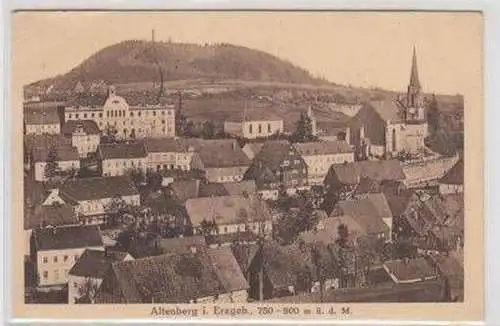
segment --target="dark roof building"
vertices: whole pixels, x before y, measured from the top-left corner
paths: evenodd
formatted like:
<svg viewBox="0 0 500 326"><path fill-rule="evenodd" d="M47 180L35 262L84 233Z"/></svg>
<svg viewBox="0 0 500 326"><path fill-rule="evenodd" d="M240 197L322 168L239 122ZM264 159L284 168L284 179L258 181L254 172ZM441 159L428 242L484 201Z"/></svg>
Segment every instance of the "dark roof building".
<svg viewBox="0 0 500 326"><path fill-rule="evenodd" d="M40 204L32 208L25 207L24 212L24 229L27 230L50 226L78 225L79 221L72 206L68 205L58 205L58 204L46 206Z"/></svg>
<svg viewBox="0 0 500 326"><path fill-rule="evenodd" d="M95 121L91 120L68 120L62 125L61 133L66 136L70 136L76 132L81 132L87 135L97 135L101 133L101 132Z"/></svg>
<svg viewBox="0 0 500 326"><path fill-rule="evenodd" d="M78 260L73 266L69 272L69 275L101 279L104 277L113 262L117 262L124 261L128 257L132 259L130 255L125 252L106 250L100 250L86 249Z"/></svg>
<svg viewBox="0 0 500 326"><path fill-rule="evenodd" d="M76 147L66 145L58 146L54 148L56 160L60 162L71 161L79 161L79 156L78 151ZM32 150L32 158L33 162L46 162L52 149L50 148L37 147Z"/></svg>
<svg viewBox="0 0 500 326"><path fill-rule="evenodd" d="M127 196L138 195L139 193L133 182L129 177L123 176L116 176L112 177L81 178L68 180L61 186L60 191L70 198L77 201L90 200L94 200L106 198L111 198L117 196Z"/></svg>
<svg viewBox="0 0 500 326"><path fill-rule="evenodd" d="M34 231L36 247L40 251L51 250L74 249L80 248L101 247L103 246L102 238L99 227L91 225L92 226L68 226L53 228L47 228Z"/></svg>
<svg viewBox="0 0 500 326"><path fill-rule="evenodd" d="M192 198L198 198L200 191L200 180L176 180L169 184L168 186L171 191L173 196L179 201L183 203Z"/></svg>
<svg viewBox="0 0 500 326"><path fill-rule="evenodd" d="M244 180L238 182L216 183L211 183L201 184L199 190L199 197L206 197L229 196L248 196L256 194L256 186L254 180Z"/></svg>
<svg viewBox="0 0 500 326"><path fill-rule="evenodd" d="M101 159L106 160L111 159L142 158L146 158L147 156L146 148L143 142L137 142L133 143L124 143L104 144L100 144L98 148L98 152Z"/></svg>
<svg viewBox="0 0 500 326"><path fill-rule="evenodd" d="M442 184L459 185L463 185L464 183L464 161L462 157L440 180L441 185Z"/></svg>
<svg viewBox="0 0 500 326"><path fill-rule="evenodd" d="M403 181L405 177L401 163L396 160L381 160L379 161L363 161L332 165L328 174L325 180L325 184L332 184L336 183L350 185L357 185L363 177L369 179L376 181L386 181L390 180L395 181Z"/></svg>
<svg viewBox="0 0 500 326"><path fill-rule="evenodd" d="M298 152L303 156L324 155L328 155L344 153L354 153L354 148L345 141L323 141L321 142L316 142L298 143L294 145Z"/></svg>
<svg viewBox="0 0 500 326"><path fill-rule="evenodd" d="M188 252L193 252L200 251L206 249L207 245L205 239L205 237L201 236L187 236L189 237L175 238L164 238L158 241L158 245L164 253L171 253L180 254Z"/></svg>
<svg viewBox="0 0 500 326"><path fill-rule="evenodd" d="M27 125L41 125L56 124L60 124L60 120L57 111L57 107L46 107L44 108L33 108L24 110L24 123Z"/></svg>
<svg viewBox="0 0 500 326"><path fill-rule="evenodd" d="M391 278L395 284L403 283L411 283L420 282L428 280L436 279L438 275L433 267L429 264L425 258L419 257L420 258L410 259L406 258L401 260L395 260L389 261L384 263L384 268Z"/></svg>

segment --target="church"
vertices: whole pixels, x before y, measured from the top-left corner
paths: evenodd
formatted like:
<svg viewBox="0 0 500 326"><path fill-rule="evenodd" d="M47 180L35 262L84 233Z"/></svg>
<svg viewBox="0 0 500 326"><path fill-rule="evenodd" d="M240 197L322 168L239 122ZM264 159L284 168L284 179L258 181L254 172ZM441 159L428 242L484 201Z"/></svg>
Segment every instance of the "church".
<svg viewBox="0 0 500 326"><path fill-rule="evenodd" d="M402 152L413 154L422 153L425 149L424 139L428 134L428 128L421 85L418 72L416 52L414 48L409 84L406 93L398 95L394 98L371 102L364 105L353 118L350 125L350 142L356 146L356 154L358 159L364 159L391 158Z"/></svg>

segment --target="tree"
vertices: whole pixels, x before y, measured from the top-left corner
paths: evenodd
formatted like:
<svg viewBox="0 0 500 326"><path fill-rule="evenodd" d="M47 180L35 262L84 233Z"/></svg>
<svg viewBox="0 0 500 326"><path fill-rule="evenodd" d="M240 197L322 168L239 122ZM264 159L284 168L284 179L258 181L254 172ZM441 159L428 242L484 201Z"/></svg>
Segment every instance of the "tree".
<svg viewBox="0 0 500 326"><path fill-rule="evenodd" d="M317 245L313 245L311 249L311 256L314 267L315 265L316 275L318 280L320 284L320 302L324 302L324 292L323 294L324 286L324 273L321 258L320 250Z"/></svg>
<svg viewBox="0 0 500 326"><path fill-rule="evenodd" d="M216 224L214 220L210 220L203 219L200 224L200 232L203 236L207 236L217 232L218 229Z"/></svg>
<svg viewBox="0 0 500 326"><path fill-rule="evenodd" d="M201 134L202 134L202 138L207 139L214 139L216 135L216 129L214 123L211 121L207 121L203 123Z"/></svg>
<svg viewBox="0 0 500 326"><path fill-rule="evenodd" d="M296 128L292 135L291 140L294 142L307 142L316 140L316 138L313 134L312 122L309 116L306 114L302 112L299 119L296 124Z"/></svg>
<svg viewBox="0 0 500 326"><path fill-rule="evenodd" d="M115 143L116 141L116 135L118 131L117 130L113 125L108 124L107 123L103 130L103 134L101 138L101 143ZM134 133L134 139L135 137L135 131L133 131Z"/></svg>
<svg viewBox="0 0 500 326"><path fill-rule="evenodd" d="M343 224L338 225L337 234L337 239L334 241L337 246L338 261L340 274L340 284L343 288L345 276L348 272L350 259L349 258L350 251L349 236L349 231L347 225Z"/></svg>
<svg viewBox="0 0 500 326"><path fill-rule="evenodd" d="M134 169L130 169L128 172L128 173L132 180L135 184L137 186L141 185L146 182L146 176L143 170L138 168Z"/></svg>
<svg viewBox="0 0 500 326"><path fill-rule="evenodd" d="M89 277L86 277L83 283L79 286L77 290L78 294L81 299L87 299L90 303L94 303L95 298L97 294L99 288L99 284L96 281Z"/></svg>
<svg viewBox="0 0 500 326"><path fill-rule="evenodd" d="M58 169L58 158L56 148L53 146L51 146L48 151L47 155L46 166L45 164L44 172L45 178L49 179L53 178L56 174Z"/></svg>
<svg viewBox="0 0 500 326"><path fill-rule="evenodd" d="M433 133L439 130L439 124L440 126L439 119L440 118L439 107L438 102L435 94L434 93L430 102L429 101L427 117L428 124L430 128L431 133Z"/></svg>

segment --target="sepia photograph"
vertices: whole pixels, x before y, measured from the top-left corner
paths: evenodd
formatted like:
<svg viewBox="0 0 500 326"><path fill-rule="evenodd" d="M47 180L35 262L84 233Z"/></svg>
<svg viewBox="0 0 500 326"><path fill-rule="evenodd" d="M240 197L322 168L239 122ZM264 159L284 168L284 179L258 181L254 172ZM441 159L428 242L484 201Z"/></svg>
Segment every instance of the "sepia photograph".
<svg viewBox="0 0 500 326"><path fill-rule="evenodd" d="M13 12L12 17L12 119L14 158L12 177L18 206L13 217L13 288L18 313L55 318L80 310L79 319L109 314L111 305L142 304L139 316L172 318L231 317L349 318L376 313L375 306L357 309L355 304L384 304L383 316L425 318L435 310L434 318L481 318L483 289L482 188L482 15L474 12L70 12ZM456 317L437 312L441 308L456 312ZM400 305L420 304L407 311Z"/></svg>

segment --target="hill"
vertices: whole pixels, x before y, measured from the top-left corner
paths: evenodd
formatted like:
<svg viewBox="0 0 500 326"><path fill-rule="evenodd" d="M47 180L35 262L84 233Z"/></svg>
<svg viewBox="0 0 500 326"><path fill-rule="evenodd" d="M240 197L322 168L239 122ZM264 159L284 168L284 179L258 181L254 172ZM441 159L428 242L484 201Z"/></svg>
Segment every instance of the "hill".
<svg viewBox="0 0 500 326"><path fill-rule="evenodd" d="M203 45L178 43L129 40L109 46L97 52L66 74L44 80L28 85L28 91L39 86L44 88L54 84L58 88L68 87L73 88L79 80L84 83L101 80L114 84L126 84L146 82L158 82L160 78L157 63L162 66L164 74L164 81L190 80L194 79L215 80L234 80L272 82L283 82L295 84L328 84L325 81L312 77L309 72L291 63L264 52L244 47L227 44Z"/></svg>

